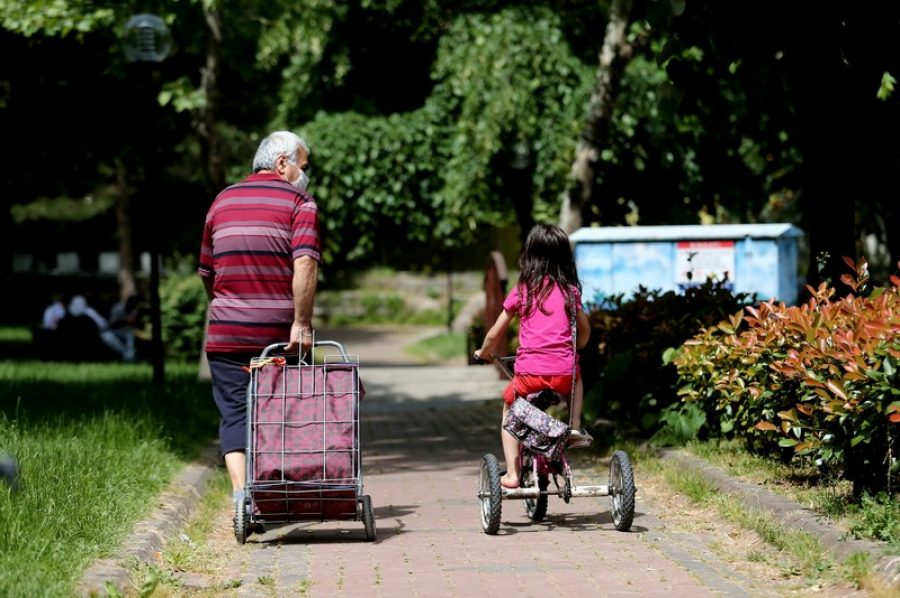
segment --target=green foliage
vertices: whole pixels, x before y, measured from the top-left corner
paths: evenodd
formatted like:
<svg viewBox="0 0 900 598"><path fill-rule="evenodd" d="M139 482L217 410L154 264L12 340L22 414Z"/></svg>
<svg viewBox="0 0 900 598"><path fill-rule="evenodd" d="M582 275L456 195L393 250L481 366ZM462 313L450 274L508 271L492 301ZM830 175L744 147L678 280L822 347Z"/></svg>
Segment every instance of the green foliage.
<svg viewBox="0 0 900 598"><path fill-rule="evenodd" d="M311 188L322 210L322 225L326 228L325 243L325 260L333 264L365 263L371 259L377 245L405 239L404 251L426 247L432 238L435 213L429 202L437 184L432 132L423 112L368 118L353 113L322 115L307 125L302 132L312 148Z"/></svg>
<svg viewBox="0 0 900 598"><path fill-rule="evenodd" d="M690 403L674 403L662 409L659 418L660 429L651 437L651 446L673 446L682 445L691 440L697 438L698 433L706 421L706 415L696 404Z"/></svg>
<svg viewBox="0 0 900 598"><path fill-rule="evenodd" d="M436 83L423 108L384 117L354 113L320 114L301 131L311 145L315 167L311 189L322 206L327 233L326 259L331 262L363 263L387 252L384 241L404 239L403 252L446 246L460 246L477 239L484 227L511 223L513 215L507 187L514 176L527 178L529 211L548 219L555 216L592 72L574 57L565 40L559 18L548 10L509 9L494 15L471 14L457 20L440 41L432 75ZM511 172L511 164L527 163L525 167Z"/></svg>
<svg viewBox="0 0 900 598"><path fill-rule="evenodd" d="M91 219L110 210L113 205L112 196L102 195L95 198L89 195L83 198L75 199L66 197L44 198L25 204L19 204L11 206L10 211L13 221L19 224L29 221L51 220L77 222Z"/></svg>
<svg viewBox="0 0 900 598"><path fill-rule="evenodd" d="M715 326L709 326L686 343L675 361L679 378L679 393L686 401L696 401L705 411L714 433L741 435L756 449L790 457L810 456L821 468L840 468L854 483L854 491L895 489L900 463L891 450L896 423L900 421L900 387L897 373L900 355L900 278L893 276L893 287L872 289L868 295L833 299L834 290L823 285L812 290L809 302L795 308L769 302L739 312ZM859 292L867 288L867 266L863 260L853 265L857 276L844 278L844 283Z"/></svg>
<svg viewBox="0 0 900 598"><path fill-rule="evenodd" d="M695 334L698 328L710 325L752 299L746 294L732 294L721 281L708 280L702 285L689 288L682 292L651 290L642 287L626 300L622 295L609 298L603 305L591 307L590 314L592 333L588 344L582 352L581 362L586 388L585 413L588 420L599 417L613 419L629 427L631 432L643 435L651 434L657 429L662 411L677 400L674 392L675 370L662 359L666 348L678 346ZM678 409L666 412L668 419L675 418L679 413Z"/></svg>
<svg viewBox="0 0 900 598"><path fill-rule="evenodd" d="M436 200L442 217L437 232L444 236L473 234L478 225L510 218L510 198L500 195L503 188L497 161L520 164L521 170L507 176L530 178L531 202L538 217L557 216L558 197L563 190L595 70L581 63L573 54L564 35L560 18L548 9L531 7L506 10L494 15L467 15L457 20L440 42L432 76L438 82L427 103L439 123L447 123L446 129L435 129L444 139L440 160L444 184Z"/></svg>
<svg viewBox="0 0 900 598"><path fill-rule="evenodd" d="M30 37L37 34L66 36L73 33L79 35L90 32L96 28L111 24L115 15L112 7L97 7L95 2L63 0L32 0L25 2L18 0L0 0L0 27Z"/></svg>
<svg viewBox="0 0 900 598"><path fill-rule="evenodd" d="M160 304L163 338L167 356L185 359L197 359L203 350L203 337L208 299L201 279L196 273L187 275L173 274L166 277L160 283Z"/></svg>
<svg viewBox="0 0 900 598"><path fill-rule="evenodd" d="M487 226L555 220L596 69L609 2L529 1L513 8L498 0L210 1L0 0L1 51L28 57L27 69L10 62L1 78L0 103L30 165L68 155L53 177L42 176L44 166L26 166L0 180L17 204L40 198L95 196L116 178L106 166L121 158L125 189L143 189L152 180L163 208L183 210L167 242L193 252L194 228L214 190L204 166L220 160L230 182L243 176L260 136L273 127L306 130L317 163L310 189L322 202L331 268L389 261L399 256L431 256L447 245L460 246L484 235ZM807 11L796 7L782 11L787 20L745 14L729 3L637 2L627 34L632 53L613 107L611 127L596 168L599 200L585 209L585 220L607 224L696 222L699 211L708 222L798 219L796 200L803 186L801 143L841 111L815 100L803 110L803 93L814 99L821 79L809 38L833 39L817 22L806 27ZM862 228L890 231L892 210L875 207L876 197L888 208L895 160L890 146L897 120L892 90L897 57L880 46L895 38L894 8L844 9L849 16L873 19L873 34L845 40L855 78L837 88L871 103L849 102L845 119L855 131L887 131L857 144L870 157L844 165L860 174L878 173L881 186L858 177ZM158 12L171 27L176 51L154 74L138 74L124 60L119 41L128 14ZM130 106L142 115L154 96L162 109L144 119L152 125L137 131L135 121L116 120L114 106ZM212 63L220 66L208 98L204 86ZM217 38L206 19L212 14L220 19ZM821 105L824 119L811 118L808 109ZM37 235L11 231L24 240Z"/></svg>
<svg viewBox="0 0 900 598"><path fill-rule="evenodd" d="M883 101L887 100L893 94L896 82L896 78L892 76L890 72L884 71L882 78L881 83L877 92L877 98Z"/></svg>
<svg viewBox="0 0 900 598"><path fill-rule="evenodd" d="M850 528L853 533L860 537L872 538L889 543L894 550L900 550L900 496L891 496L886 493L880 493L874 496L867 493L862 496L858 507L852 517Z"/></svg>

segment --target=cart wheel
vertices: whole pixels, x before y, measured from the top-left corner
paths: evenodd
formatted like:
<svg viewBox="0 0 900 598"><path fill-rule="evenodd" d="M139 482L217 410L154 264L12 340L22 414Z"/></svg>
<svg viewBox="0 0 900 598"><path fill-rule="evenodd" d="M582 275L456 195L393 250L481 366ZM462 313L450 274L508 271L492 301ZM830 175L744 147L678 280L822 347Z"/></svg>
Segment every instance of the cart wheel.
<svg viewBox="0 0 900 598"><path fill-rule="evenodd" d="M611 461L609 482L610 488L610 508L615 528L619 531L628 531L632 525L635 505L635 488L632 468L628 454L620 450L614 453Z"/></svg>
<svg viewBox="0 0 900 598"><path fill-rule="evenodd" d="M244 501L235 503L234 530L236 541L241 545L245 544L248 534L248 526L246 509L246 505Z"/></svg>
<svg viewBox="0 0 900 598"><path fill-rule="evenodd" d="M375 519L371 503L371 499L369 495L364 495L362 499L362 517L365 528L365 540L371 542L376 540L376 528Z"/></svg>
<svg viewBox="0 0 900 598"><path fill-rule="evenodd" d="M496 457L492 454L486 454L483 458L481 465L478 490L478 495L481 502L481 521L484 532L492 535L497 533L500 524L502 504L502 494L500 482L500 469Z"/></svg>
<svg viewBox="0 0 900 598"><path fill-rule="evenodd" d="M523 500L527 517L536 522L541 521L546 517L548 502L548 496L544 494L535 499L530 497ZM521 474L521 487L529 487L534 485L534 461L530 455L524 455L523 460ZM549 485L549 477L546 475L537 475L537 486L542 492L546 491Z"/></svg>

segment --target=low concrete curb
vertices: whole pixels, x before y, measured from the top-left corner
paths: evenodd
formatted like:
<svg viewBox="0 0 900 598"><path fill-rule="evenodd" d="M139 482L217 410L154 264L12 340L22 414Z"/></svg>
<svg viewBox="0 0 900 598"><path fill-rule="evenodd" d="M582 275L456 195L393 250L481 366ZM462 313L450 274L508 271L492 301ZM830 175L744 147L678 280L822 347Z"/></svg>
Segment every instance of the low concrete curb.
<svg viewBox="0 0 900 598"><path fill-rule="evenodd" d="M761 486L740 480L728 475L721 469L699 458L677 449L669 449L661 452L661 458L696 471L723 493L736 497L749 507L766 513L776 521L788 528L806 532L820 540L824 548L839 562L843 562L853 554L862 553L869 555L873 572L887 585L900 589L900 556L886 555L884 547L876 542L851 538L845 531L823 521L823 517L800 505L776 494Z"/></svg>
<svg viewBox="0 0 900 598"><path fill-rule="evenodd" d="M79 594L83 596L105 596L107 582L122 591L130 581L130 567L137 562L151 562L155 560L155 554L163 548L165 542L185 524L198 504L213 473L218 455L218 444L205 449L198 460L186 466L169 487L158 499L158 506L148 518L138 523L133 531L123 543L116 555L96 562L86 570L79 584Z"/></svg>

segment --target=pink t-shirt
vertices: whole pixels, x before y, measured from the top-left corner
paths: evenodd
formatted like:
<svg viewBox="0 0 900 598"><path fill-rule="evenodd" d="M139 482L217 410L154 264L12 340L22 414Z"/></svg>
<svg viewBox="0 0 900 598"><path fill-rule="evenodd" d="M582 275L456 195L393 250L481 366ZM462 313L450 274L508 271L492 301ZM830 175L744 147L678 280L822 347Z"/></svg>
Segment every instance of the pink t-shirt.
<svg viewBox="0 0 900 598"><path fill-rule="evenodd" d="M524 314L526 304L525 297L519 297L519 285L515 286L506 298L503 305L504 309L518 315L520 319L519 344L515 367L517 373L545 375L572 375L574 352L570 318L566 312L565 297L558 287L554 287L544 301L542 311L533 304L531 314ZM572 289L577 311L582 310L580 293L576 289Z"/></svg>

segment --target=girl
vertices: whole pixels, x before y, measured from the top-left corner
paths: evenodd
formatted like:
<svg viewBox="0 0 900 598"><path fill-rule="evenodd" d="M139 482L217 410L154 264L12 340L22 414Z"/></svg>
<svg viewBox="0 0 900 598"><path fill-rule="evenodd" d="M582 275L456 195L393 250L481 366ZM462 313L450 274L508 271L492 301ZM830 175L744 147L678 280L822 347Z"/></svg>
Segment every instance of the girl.
<svg viewBox="0 0 900 598"><path fill-rule="evenodd" d="M571 312L575 311L577 348L582 349L588 340L590 325L581 305L581 288L569 239L563 230L556 226L537 224L529 233L519 263L520 275L517 283L504 301L504 310L486 335L482 347L474 353L477 359L490 360L499 340L505 336L507 329L514 316L520 317L519 347L516 354L515 375L504 393L503 419L517 396L523 396L548 388L566 397L572 392L573 370L577 360L574 349L570 322ZM513 488L519 487L519 442L501 426L501 437L507 469L500 482L504 487ZM583 385L576 371L575 394L571 407L572 423L569 439L569 446L588 446L593 439L581 428L581 412L583 396Z"/></svg>

